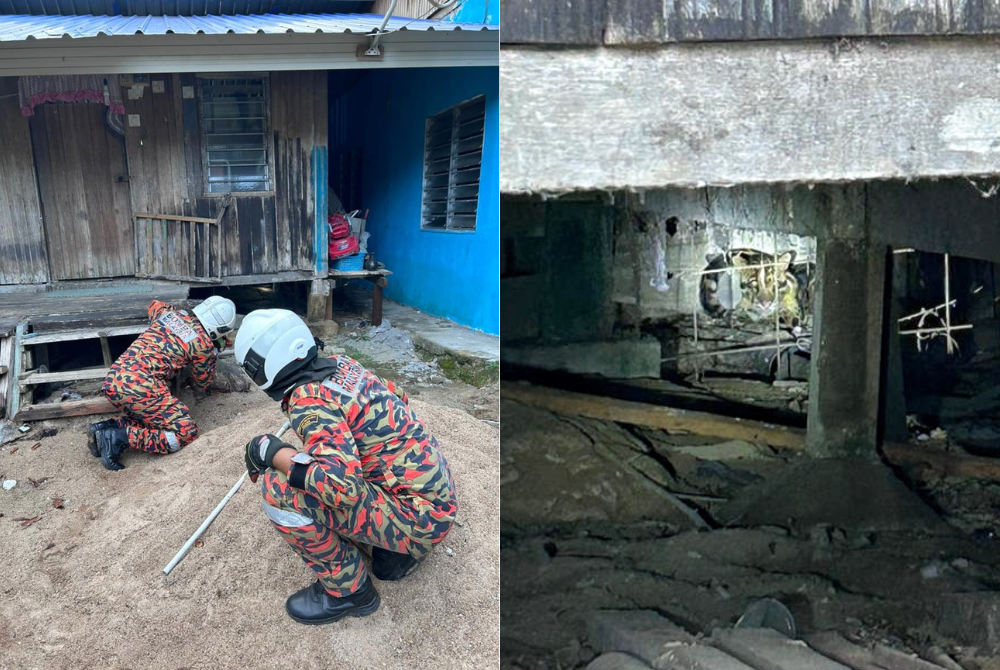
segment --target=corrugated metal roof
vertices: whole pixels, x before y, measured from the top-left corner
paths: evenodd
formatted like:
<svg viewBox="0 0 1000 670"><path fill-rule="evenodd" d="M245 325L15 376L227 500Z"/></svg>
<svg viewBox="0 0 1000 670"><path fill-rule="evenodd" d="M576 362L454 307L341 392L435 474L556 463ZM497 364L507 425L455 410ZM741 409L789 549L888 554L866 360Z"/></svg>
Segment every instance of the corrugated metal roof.
<svg viewBox="0 0 1000 670"><path fill-rule="evenodd" d="M29 39L84 38L99 36L186 34L217 34L343 33L366 34L377 30L383 18L379 15L339 14L258 14L241 16L58 16L10 15L0 17L0 42L24 41ZM414 31L497 30L497 26L404 18L391 18L386 27L387 31Z"/></svg>
<svg viewBox="0 0 1000 670"><path fill-rule="evenodd" d="M109 15L130 16L134 15L175 16L210 15L235 15L281 13L363 13L371 10L374 3L370 0L55 0L0 0L0 14L13 15ZM397 15L408 15L397 10Z"/></svg>

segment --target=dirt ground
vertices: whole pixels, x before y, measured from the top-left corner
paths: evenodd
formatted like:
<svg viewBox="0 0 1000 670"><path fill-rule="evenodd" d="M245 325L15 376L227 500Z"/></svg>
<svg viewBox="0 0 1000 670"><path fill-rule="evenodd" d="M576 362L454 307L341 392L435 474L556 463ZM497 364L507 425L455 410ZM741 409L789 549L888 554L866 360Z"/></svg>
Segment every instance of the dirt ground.
<svg viewBox="0 0 1000 670"><path fill-rule="evenodd" d="M32 436L49 426L59 433L41 440L30 436L0 448L0 478L18 480L15 489L0 493L0 667L7 668L478 668L496 667L499 651L499 481L497 408L498 386L479 389L456 383L422 389L411 404L439 441L451 465L459 498L458 523L417 572L398 583L376 583L383 601L375 615L314 628L295 624L284 612L285 597L314 580L310 572L272 529L260 509L258 488L248 482L169 578L160 572L243 472L243 446L252 436L277 429L284 420L277 405L259 391L214 395L195 405L189 393L182 395L203 431L200 439L176 454L161 458L133 452L124 457L125 471L109 473L87 451L85 426L93 417L35 423ZM54 498L62 499L62 509L53 507Z"/></svg>
<svg viewBox="0 0 1000 670"><path fill-rule="evenodd" d="M587 621L600 610L653 610L695 635L733 626L750 605L766 597L777 598L790 609L800 633L835 630L857 643L877 642L908 654L928 654L940 649L967 670L996 670L1000 665L995 613L1000 605L1000 543L995 522L1000 486L988 482L936 477L924 471L896 472L878 461L817 460L773 452L749 443L679 435L553 414L504 400L505 428L501 439L502 531L501 541L502 591L501 666L507 670L565 670L584 667L599 651L588 637ZM685 496L687 515L667 499L667 490Z"/></svg>

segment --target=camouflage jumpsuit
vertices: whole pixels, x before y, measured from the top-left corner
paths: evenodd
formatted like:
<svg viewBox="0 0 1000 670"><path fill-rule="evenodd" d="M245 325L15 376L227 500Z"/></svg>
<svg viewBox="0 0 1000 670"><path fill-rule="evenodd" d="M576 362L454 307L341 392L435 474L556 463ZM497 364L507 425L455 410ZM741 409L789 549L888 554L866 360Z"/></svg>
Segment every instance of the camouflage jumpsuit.
<svg viewBox="0 0 1000 670"><path fill-rule="evenodd" d="M217 351L214 344L196 317L162 302L153 300L148 311L151 324L113 364L103 386L103 393L113 405L124 412L123 424L127 429L130 448L160 455L177 451L198 437L198 429L190 416L188 407L169 393L168 382L183 368L190 365L192 370L192 383L201 389L206 389L214 377Z"/></svg>
<svg viewBox="0 0 1000 670"><path fill-rule="evenodd" d="M355 542L372 545L420 558L447 535L457 513L454 486L447 463L430 433L409 407L407 397L393 383L376 376L348 356L333 357L339 370L327 380L299 385L283 400L282 407L313 461L308 467L302 491L291 486L285 474L269 469L262 480L263 509L278 532L315 573L329 593L338 597L354 592L363 582L367 571Z"/></svg>

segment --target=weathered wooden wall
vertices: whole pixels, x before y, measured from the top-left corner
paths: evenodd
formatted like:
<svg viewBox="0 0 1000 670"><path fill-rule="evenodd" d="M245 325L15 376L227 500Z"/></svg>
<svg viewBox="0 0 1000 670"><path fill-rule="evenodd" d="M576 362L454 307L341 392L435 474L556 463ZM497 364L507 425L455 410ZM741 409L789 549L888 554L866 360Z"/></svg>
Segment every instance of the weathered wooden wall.
<svg viewBox="0 0 1000 670"><path fill-rule="evenodd" d="M328 146L328 76L326 72L307 71L274 73L271 79L272 113L276 182L276 205L278 262L280 270L302 269L307 270L313 268L313 223L315 216L317 177L312 171L311 156L314 148Z"/></svg>
<svg viewBox="0 0 1000 670"><path fill-rule="evenodd" d="M873 36L986 34L1000 32L1000 4L975 0L944 2L937 0L779 0L770 2L731 0L506 0L503 4L503 29L500 37L504 43L578 45L629 45L683 42Z"/></svg>
<svg viewBox="0 0 1000 670"><path fill-rule="evenodd" d="M39 199L34 175L32 153L28 121L19 114L16 77L0 78L0 284L43 283L49 278Z"/></svg>
<svg viewBox="0 0 1000 670"><path fill-rule="evenodd" d="M38 106L29 122L34 153L35 167L48 246L49 269L53 280L104 278L131 276L135 271L134 237L129 204L129 191L125 176L125 158L122 138L105 126L106 107L91 104L45 105Z"/></svg>
<svg viewBox="0 0 1000 670"><path fill-rule="evenodd" d="M315 187L309 159L313 147L326 145L326 72L276 72L270 74L273 145L274 190L272 194L235 196L222 224L222 276L266 275L289 270L312 270ZM152 80L164 80L164 92L155 94L149 86L139 100L126 100L127 113L140 115L140 126L126 128L134 211L211 218L217 216L222 200L216 196L205 197L198 98L183 99L183 86L198 87L196 74L153 75ZM219 273L213 265L206 273L201 260L204 235L195 235L195 253L191 254L190 222L154 223L154 238L148 241L142 228L138 238L140 265L155 275L201 276ZM160 225L170 226L174 234L158 235ZM210 246L210 258L215 256L214 247Z"/></svg>
<svg viewBox="0 0 1000 670"><path fill-rule="evenodd" d="M918 39L858 43L841 47L817 41L671 45L654 49L569 49L554 51L510 47L501 50L500 97L501 190L505 192L556 192L572 190L894 179L997 173L1000 162L1000 82L996 70L996 43L990 38Z"/></svg>

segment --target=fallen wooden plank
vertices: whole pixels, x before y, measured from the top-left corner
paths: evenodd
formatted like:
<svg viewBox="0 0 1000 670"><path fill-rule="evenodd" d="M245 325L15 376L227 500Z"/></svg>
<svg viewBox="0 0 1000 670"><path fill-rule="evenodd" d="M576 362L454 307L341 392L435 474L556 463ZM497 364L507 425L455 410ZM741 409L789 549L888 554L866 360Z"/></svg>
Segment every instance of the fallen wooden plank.
<svg viewBox="0 0 1000 670"><path fill-rule="evenodd" d="M805 431L801 429L675 408L570 392L534 386L506 383L501 383L501 398L565 414L570 414L623 423L653 427L674 432L683 432L762 443L777 447L800 451L804 449Z"/></svg>
<svg viewBox="0 0 1000 670"><path fill-rule="evenodd" d="M805 451L805 431L801 429L738 419L702 412L680 410L669 407L621 400L609 397L576 393L543 387L501 382L501 398L566 415L573 415L681 432L761 443L794 451ZM1000 481L1000 459L934 451L922 446L885 442L882 446L882 453L886 460L895 465L921 465L947 475Z"/></svg>
<svg viewBox="0 0 1000 670"><path fill-rule="evenodd" d="M35 421L93 414L114 413L118 411L105 397L28 406L22 409L16 417L16 421Z"/></svg>
<svg viewBox="0 0 1000 670"><path fill-rule="evenodd" d="M96 379L104 378L108 373L109 369L102 367L100 368L91 368L51 373L46 373L30 372L22 376L20 380L20 384L25 385L35 385L49 383Z"/></svg>
<svg viewBox="0 0 1000 670"><path fill-rule="evenodd" d="M48 333L32 336L25 336L24 345L36 345L67 341L73 341L85 339L103 338L119 336L140 334L147 329L149 325L138 324L132 325L90 329L77 329Z"/></svg>

